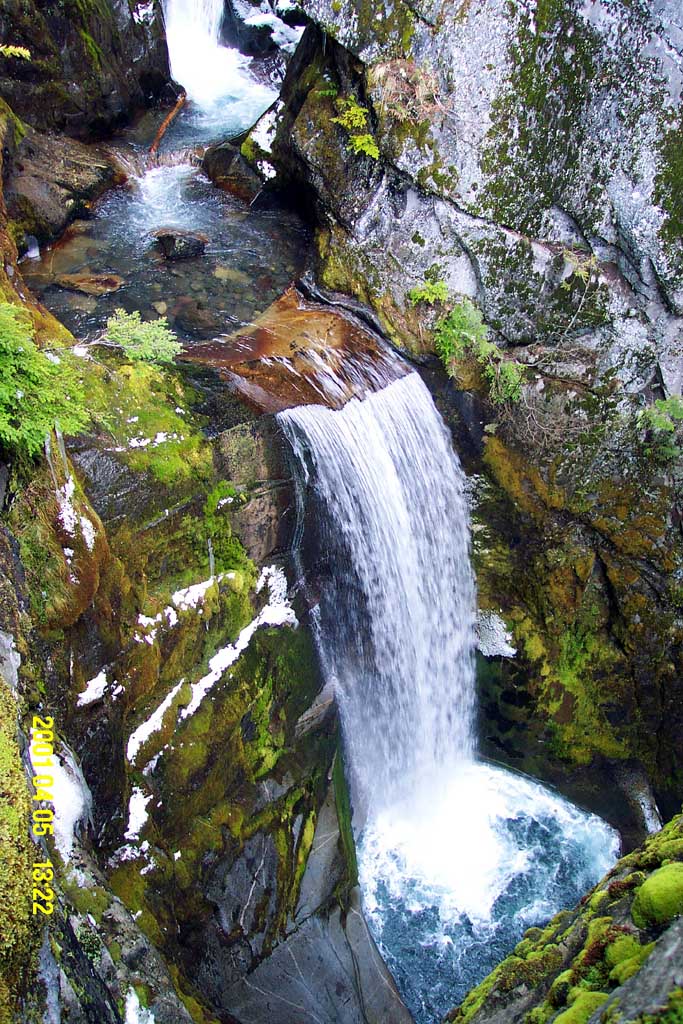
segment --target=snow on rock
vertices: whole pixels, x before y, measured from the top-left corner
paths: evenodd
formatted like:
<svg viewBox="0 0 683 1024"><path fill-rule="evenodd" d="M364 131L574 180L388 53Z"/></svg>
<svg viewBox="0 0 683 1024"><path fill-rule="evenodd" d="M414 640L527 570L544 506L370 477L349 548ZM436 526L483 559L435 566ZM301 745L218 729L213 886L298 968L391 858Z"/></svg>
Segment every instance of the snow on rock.
<svg viewBox="0 0 683 1024"><path fill-rule="evenodd" d="M96 531L92 522L86 517L86 516L80 515L80 523L83 536L85 542L88 550L92 551L95 543Z"/></svg>
<svg viewBox="0 0 683 1024"><path fill-rule="evenodd" d="M137 993L131 988L126 996L125 1011L125 1024L155 1024L155 1018L153 1013L149 1010L141 1006Z"/></svg>
<svg viewBox="0 0 683 1024"><path fill-rule="evenodd" d="M501 656L511 658L515 656L517 652L511 645L512 635L507 629L505 622L498 614L490 611L480 611L477 620L477 647L485 657Z"/></svg>
<svg viewBox="0 0 683 1024"><path fill-rule="evenodd" d="M91 818L92 796L80 768L69 748L64 748L63 758L55 754L52 758L53 764L49 767L34 764L35 775L50 775L53 781L50 788L53 796L54 816L53 820L55 844L63 860L68 863L72 854L75 832L79 825ZM36 762L44 761L44 757L37 755Z"/></svg>
<svg viewBox="0 0 683 1024"><path fill-rule="evenodd" d="M130 841L134 841L138 840L140 831L144 826L148 818L146 807L149 802L152 798L151 794L146 797L141 788L136 786L133 790L129 802L128 828L123 836Z"/></svg>
<svg viewBox="0 0 683 1024"><path fill-rule="evenodd" d="M106 670L102 669L99 673L86 684L86 688L79 696L77 702L77 706L81 707L96 701L102 698L108 685L107 681Z"/></svg>
<svg viewBox="0 0 683 1024"><path fill-rule="evenodd" d="M127 748L127 760L133 762L140 749L150 736L161 728L164 715L171 705L182 685L185 680L181 680L166 697L149 718L134 731L129 738Z"/></svg>
<svg viewBox="0 0 683 1024"><path fill-rule="evenodd" d="M77 516L73 501L75 490L75 482L73 476L69 475L64 485L57 490L57 499L59 507L59 518L65 530L70 536L74 536L77 522Z"/></svg>
<svg viewBox="0 0 683 1024"><path fill-rule="evenodd" d="M269 592L269 602L252 621L243 629L234 643L218 651L209 662L209 673L192 686L192 696L189 704L181 713L181 720L188 718L198 709L204 697L220 679L224 673L247 647L256 630L263 626L298 625L296 616L287 599L287 582L283 570L272 565L263 569L256 587L258 594L267 583Z"/></svg>

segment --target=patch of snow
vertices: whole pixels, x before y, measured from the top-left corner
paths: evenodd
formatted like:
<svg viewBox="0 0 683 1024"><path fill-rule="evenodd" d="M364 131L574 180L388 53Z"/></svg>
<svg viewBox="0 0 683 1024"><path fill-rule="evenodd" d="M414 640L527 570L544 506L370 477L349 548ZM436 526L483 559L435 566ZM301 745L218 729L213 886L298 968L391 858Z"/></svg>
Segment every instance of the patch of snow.
<svg viewBox="0 0 683 1024"><path fill-rule="evenodd" d="M477 621L477 646L481 653L487 657L500 656L510 658L514 657L517 652L511 645L512 635L507 629L505 622L498 614L490 611L479 611Z"/></svg>
<svg viewBox="0 0 683 1024"><path fill-rule="evenodd" d="M127 761L133 762L139 750L150 736L161 728L163 718L185 680L181 680L166 697L149 718L133 732L129 738L127 748Z"/></svg>
<svg viewBox="0 0 683 1024"><path fill-rule="evenodd" d="M126 997L125 1010L125 1024L155 1024L155 1018L152 1012L141 1006L139 999L135 990L130 988Z"/></svg>
<svg viewBox="0 0 683 1024"><path fill-rule="evenodd" d="M294 52L303 34L303 27L290 27L271 11L262 9L261 12L245 19L245 24L249 26L258 27L266 26L270 28L273 41L276 45L287 52Z"/></svg>
<svg viewBox="0 0 683 1024"><path fill-rule="evenodd" d="M79 696L77 702L77 706L81 707L101 699L105 692L107 687L107 681L106 670L102 669L99 673L86 684L86 688Z"/></svg>
<svg viewBox="0 0 683 1024"><path fill-rule="evenodd" d="M52 363L56 365L60 365L61 361L58 356L51 352L44 352L46 358Z"/></svg>
<svg viewBox="0 0 683 1024"><path fill-rule="evenodd" d="M197 607L203 600L208 590L214 583L219 582L224 577L220 575L210 577L209 579L177 591L172 596L173 604L182 611Z"/></svg>
<svg viewBox="0 0 683 1024"><path fill-rule="evenodd" d="M53 823L55 844L64 862L69 862L73 850L74 834L79 825L90 818L92 807L92 796L80 768L67 747L62 759L56 754L52 755L53 764L49 769L41 766L35 767L36 774L51 775L53 780L51 791L53 796L54 816ZM43 756L38 756L36 760L44 760Z"/></svg>
<svg viewBox="0 0 683 1024"><path fill-rule="evenodd" d="M77 522L77 515L73 503L73 499L75 491L75 482L72 475L69 475L64 485L57 490L57 499L59 507L59 518L65 530L70 536L74 536Z"/></svg>
<svg viewBox="0 0 683 1024"><path fill-rule="evenodd" d="M96 531L92 522L86 517L86 516L80 515L80 523L83 536L85 542L88 550L92 551L94 547L96 535Z"/></svg>
<svg viewBox="0 0 683 1024"><path fill-rule="evenodd" d="M196 712L205 696L247 647L256 630L263 626L298 625L296 616L287 599L287 582L284 572L279 567L271 566L263 569L256 586L257 594L267 584L269 592L269 602L249 624L242 630L234 644L219 650L209 662L209 673L192 686L192 697L187 707L182 710L180 717L183 721Z"/></svg>
<svg viewBox="0 0 683 1024"><path fill-rule="evenodd" d="M148 814L146 810L147 805L152 798L151 794L146 796L140 788L136 786L134 788L129 801L129 808L128 827L123 836L130 841L138 840L140 831L144 826L148 818Z"/></svg>
<svg viewBox="0 0 683 1024"><path fill-rule="evenodd" d="M79 357L84 358L89 358L88 350L86 346L76 345L71 350L73 354Z"/></svg>

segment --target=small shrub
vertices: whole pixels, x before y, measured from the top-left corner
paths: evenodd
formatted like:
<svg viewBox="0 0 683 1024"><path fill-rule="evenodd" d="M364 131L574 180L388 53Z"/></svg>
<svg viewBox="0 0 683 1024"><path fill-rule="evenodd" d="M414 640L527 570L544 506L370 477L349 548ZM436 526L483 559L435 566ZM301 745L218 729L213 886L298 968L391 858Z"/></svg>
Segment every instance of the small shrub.
<svg viewBox="0 0 683 1024"><path fill-rule="evenodd" d="M379 158L379 149L373 136L368 130L368 108L361 106L354 97L336 99L335 105L340 115L331 119L333 123L340 125L348 135L348 142L355 155L364 154L376 160Z"/></svg>
<svg viewBox="0 0 683 1024"><path fill-rule="evenodd" d="M45 438L52 430L57 422L65 434L78 433L89 421L83 391L67 351L59 356L50 357L36 347L32 322L25 310L8 303L0 303L0 444L12 455L21 459L33 459L42 451Z"/></svg>
<svg viewBox="0 0 683 1024"><path fill-rule="evenodd" d="M117 309L112 317L108 319L105 337L114 344L119 345L130 359L159 363L170 363L178 353L182 351L182 347L169 327L165 316L153 321L142 321L140 312L127 313L122 309Z"/></svg>
<svg viewBox="0 0 683 1024"><path fill-rule="evenodd" d="M469 299L463 298L449 313L438 322L435 331L435 347L449 374L453 376L454 364L468 353L472 354L480 365L489 387L489 396L494 404L502 404L519 401L525 368L516 361L506 360L497 345L488 339L488 330L478 309Z"/></svg>
<svg viewBox="0 0 683 1024"><path fill-rule="evenodd" d="M676 442L676 436L683 421L683 400L676 395L666 399L658 399L650 406L638 414L638 425L650 434L651 442L645 451L657 461L663 463L669 463L674 461L681 455L681 448Z"/></svg>

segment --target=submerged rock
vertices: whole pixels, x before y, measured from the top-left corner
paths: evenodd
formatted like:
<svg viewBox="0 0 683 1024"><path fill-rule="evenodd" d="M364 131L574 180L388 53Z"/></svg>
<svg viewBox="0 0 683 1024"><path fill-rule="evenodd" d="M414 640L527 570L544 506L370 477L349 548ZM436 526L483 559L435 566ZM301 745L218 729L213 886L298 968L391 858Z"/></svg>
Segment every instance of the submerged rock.
<svg viewBox="0 0 683 1024"><path fill-rule="evenodd" d="M83 273L79 274L65 274L58 277L55 282L63 288L80 292L90 296L98 296L107 294L117 291L124 283L124 278L115 274L92 274Z"/></svg>
<svg viewBox="0 0 683 1024"><path fill-rule="evenodd" d="M155 243L164 258L168 260L181 260L201 256L204 251L209 240L204 233L174 228L161 228L154 232Z"/></svg>
<svg viewBox="0 0 683 1024"><path fill-rule="evenodd" d="M221 336L209 344L195 347L186 354L186 359L213 367L232 383L249 403L261 411L274 412L296 405L322 402L337 409L351 398L378 389L408 372L408 368L381 339L351 315L326 306L305 300L295 288L291 288L250 325L229 336Z"/></svg>

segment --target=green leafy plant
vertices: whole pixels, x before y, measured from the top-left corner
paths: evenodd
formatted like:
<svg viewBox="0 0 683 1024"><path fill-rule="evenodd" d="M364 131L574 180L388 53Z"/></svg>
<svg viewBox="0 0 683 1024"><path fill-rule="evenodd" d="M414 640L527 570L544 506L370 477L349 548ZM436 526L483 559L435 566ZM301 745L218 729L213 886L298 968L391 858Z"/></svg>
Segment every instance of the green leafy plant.
<svg viewBox="0 0 683 1024"><path fill-rule="evenodd" d="M423 284L412 289L408 293L408 299L413 307L421 303L429 305L433 305L439 303L445 303L448 299L449 294L446 282L442 280L434 280L427 277Z"/></svg>
<svg viewBox="0 0 683 1024"><path fill-rule="evenodd" d="M479 364L489 387L489 397L494 404L502 405L508 402L517 402L521 397L521 391L525 368L516 361L506 360L497 345L488 339L488 330L478 309L468 298L462 298L452 310L437 323L435 330L435 347L450 376L454 376L455 364L467 354L472 354Z"/></svg>
<svg viewBox="0 0 683 1024"><path fill-rule="evenodd" d="M676 396L672 396L666 399L659 399L638 414L638 425L650 434L652 441L647 450L656 460L665 463L675 461L681 454L681 448L676 441L676 436L683 422L683 398Z"/></svg>
<svg viewBox="0 0 683 1024"><path fill-rule="evenodd" d="M335 105L340 115L331 119L333 123L340 125L348 135L348 142L355 155L364 154L375 160L379 159L379 149L373 135L367 130L369 125L368 117L369 113L368 108L361 106L354 97L336 99Z"/></svg>
<svg viewBox="0 0 683 1024"><path fill-rule="evenodd" d="M27 60L31 59L30 51L25 47L8 44L0 44L0 55L6 57L17 58Z"/></svg>
<svg viewBox="0 0 683 1024"><path fill-rule="evenodd" d="M177 340L175 335L168 326L166 316L153 321L142 321L140 312L127 313L122 309L117 309L112 317L108 319L105 336L112 343L120 346L130 359L159 363L169 363L182 350L182 346Z"/></svg>
<svg viewBox="0 0 683 1024"><path fill-rule="evenodd" d="M0 303L0 443L12 456L29 460L35 458L43 448L45 439L57 422L64 433L73 434L83 429L89 421L82 388L68 352L60 352L59 356L41 351L35 346L33 325L27 312L9 303Z"/></svg>

